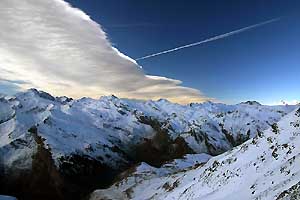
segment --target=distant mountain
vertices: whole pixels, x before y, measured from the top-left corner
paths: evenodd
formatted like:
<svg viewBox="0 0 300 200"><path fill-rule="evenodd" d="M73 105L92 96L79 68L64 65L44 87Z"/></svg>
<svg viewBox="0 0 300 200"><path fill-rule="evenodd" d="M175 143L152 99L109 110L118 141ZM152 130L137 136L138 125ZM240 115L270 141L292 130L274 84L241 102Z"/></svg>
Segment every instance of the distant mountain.
<svg viewBox="0 0 300 200"><path fill-rule="evenodd" d="M264 130L275 126L275 123L294 110L297 106L264 106L257 103L244 103L236 105L228 105L209 102L199 104L195 103L186 106L172 103L166 100L152 101L141 101L122 99L112 96L102 97L98 100L86 98L76 100L66 97L54 97L47 93L33 89L13 96L0 95L0 194L9 194L26 199L79 199L83 197L94 189L106 187L112 183L117 178L119 173L141 162L157 167L165 166L166 161L183 158L187 154L197 154L215 156L227 151L251 138L260 136Z"/></svg>
<svg viewBox="0 0 300 200"><path fill-rule="evenodd" d="M247 101L245 102L240 103L242 104L255 105L261 105L259 102L255 101Z"/></svg>
<svg viewBox="0 0 300 200"><path fill-rule="evenodd" d="M174 163L170 163L167 167L155 168L145 165L144 163L137 167L108 189L95 191L91 196L90 200L103 199L136 199L140 200L153 199L179 199L186 200L190 199L223 200L257 199L264 200L293 200L300 199L300 148L300 109L298 109L282 118L279 122L274 124L267 130L244 143L223 154L212 158L205 164L192 164L184 168L180 168L170 172L168 169L186 163L186 159L178 160Z"/></svg>

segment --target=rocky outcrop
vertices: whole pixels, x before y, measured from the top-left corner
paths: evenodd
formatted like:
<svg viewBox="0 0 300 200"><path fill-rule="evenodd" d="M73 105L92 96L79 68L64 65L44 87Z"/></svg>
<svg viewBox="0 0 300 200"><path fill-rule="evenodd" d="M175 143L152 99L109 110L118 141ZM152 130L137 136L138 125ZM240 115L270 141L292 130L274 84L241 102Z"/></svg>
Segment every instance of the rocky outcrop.
<svg viewBox="0 0 300 200"><path fill-rule="evenodd" d="M298 183L294 185L288 189L284 191L278 196L276 200L296 200L300 199L300 182L298 182Z"/></svg>
<svg viewBox="0 0 300 200"><path fill-rule="evenodd" d="M170 139L169 135L166 133L162 132L158 132L152 139L145 139L145 142L144 142L140 144L135 147L132 153L133 156L134 154L134 160L140 162L145 162L157 167L159 167L164 163L173 159L180 158L189 153L194 153L192 149L188 146L183 138L179 137L178 137L174 140Z"/></svg>
<svg viewBox="0 0 300 200"><path fill-rule="evenodd" d="M166 125L151 117L139 116L138 119L140 122L151 126L155 132L154 137L149 139L145 138L144 141L134 147L131 154L134 161L139 162L145 162L151 165L159 167L164 163L173 159L180 158L187 154L195 153L188 145L184 139L179 136L174 139L171 138L169 131L172 130L172 127Z"/></svg>

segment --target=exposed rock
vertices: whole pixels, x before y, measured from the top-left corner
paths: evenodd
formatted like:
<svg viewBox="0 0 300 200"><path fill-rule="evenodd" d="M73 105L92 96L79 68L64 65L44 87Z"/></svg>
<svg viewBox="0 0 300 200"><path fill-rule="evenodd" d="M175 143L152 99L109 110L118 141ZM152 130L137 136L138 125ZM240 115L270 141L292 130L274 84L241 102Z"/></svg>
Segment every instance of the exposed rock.
<svg viewBox="0 0 300 200"><path fill-rule="evenodd" d="M245 102L241 102L241 104L255 105L259 105L257 106L263 105L256 101L247 101Z"/></svg>
<svg viewBox="0 0 300 200"><path fill-rule="evenodd" d="M276 200L296 200L300 199L300 182L298 182L298 183L294 185L287 190L283 191L277 198Z"/></svg>

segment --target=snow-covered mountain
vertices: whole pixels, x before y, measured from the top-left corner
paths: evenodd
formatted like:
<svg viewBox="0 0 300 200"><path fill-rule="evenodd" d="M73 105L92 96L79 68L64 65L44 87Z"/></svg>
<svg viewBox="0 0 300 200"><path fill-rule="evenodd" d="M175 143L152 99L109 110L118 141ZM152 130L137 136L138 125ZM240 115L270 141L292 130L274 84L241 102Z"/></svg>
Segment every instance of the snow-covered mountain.
<svg viewBox="0 0 300 200"><path fill-rule="evenodd" d="M296 106L264 106L252 101L246 102L236 105L228 105L209 102L199 104L181 105L172 103L165 100L151 101L143 101L120 99L114 96L102 97L98 100L87 98L76 100L65 97L54 97L47 93L32 89L12 97L0 95L0 192L8 194L25 195L27 199L47 196L50 199L60 199L77 198L79 192L83 195L95 188L104 187L111 183L118 173L140 162L144 162L156 167L162 166L167 161L177 158L181 158L187 154L195 154L215 156L227 151L251 138L261 134L265 130L294 110Z"/></svg>
<svg viewBox="0 0 300 200"><path fill-rule="evenodd" d="M170 163L169 166L175 166L176 170L169 172L168 167L154 168L143 163L124 175L124 178L116 183L108 189L95 191L91 196L91 200L102 199L137 199L141 200L146 199L181 199L185 200L190 199L221 200L229 199L233 200L248 199L256 199L281 200L300 199L300 137L300 109L298 109L282 118L279 122L274 124L268 129L234 149L223 154L212 158L205 164L193 164L184 168L176 168L181 163L184 165L188 159L178 160L174 163Z"/></svg>

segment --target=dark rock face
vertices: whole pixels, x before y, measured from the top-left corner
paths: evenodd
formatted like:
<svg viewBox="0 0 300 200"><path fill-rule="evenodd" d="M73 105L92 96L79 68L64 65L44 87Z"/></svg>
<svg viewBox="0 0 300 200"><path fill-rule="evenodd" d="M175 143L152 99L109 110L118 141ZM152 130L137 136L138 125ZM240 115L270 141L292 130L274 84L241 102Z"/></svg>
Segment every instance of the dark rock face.
<svg viewBox="0 0 300 200"><path fill-rule="evenodd" d="M300 117L300 108L296 111L295 115L298 117Z"/></svg>
<svg viewBox="0 0 300 200"><path fill-rule="evenodd" d="M232 134L228 131L227 130L222 128L222 131L228 141L231 145L233 147L235 147L241 144L250 139L250 130L248 130L246 134L240 134L242 133L237 134L236 138L234 138Z"/></svg>
<svg viewBox="0 0 300 200"><path fill-rule="evenodd" d="M48 149L44 148L43 139L37 135L37 129L34 127L27 131L32 135L37 145L36 153L32 157L32 169L18 170L17 172L16 170L12 171L3 177L1 184L1 193L13 195L21 199L31 199L35 200L40 199L59 199L57 200L63 199L63 194L58 189L63 186L63 182L56 168L52 159L51 153Z"/></svg>
<svg viewBox="0 0 300 200"><path fill-rule="evenodd" d="M64 181L65 188L64 188L67 192L67 199L83 199L94 190L98 188L103 188L107 187L112 184L115 177L119 172L119 171L114 170L94 159L86 156L72 155L72 156L61 158L60 161L61 162L59 172L61 176Z"/></svg>
<svg viewBox="0 0 300 200"><path fill-rule="evenodd" d="M55 99L55 97L54 97L50 94L46 92L42 91L39 91L35 89L29 89L32 91L36 94L42 98L52 101L56 100Z"/></svg>
<svg viewBox="0 0 300 200"><path fill-rule="evenodd" d="M38 199L47 197L49 199L63 199L63 194L61 190L63 187L64 183L58 171L52 158L51 151L45 148L44 145L43 138L38 135L37 128L33 126L29 131L33 136L37 144L37 153L33 157L32 168L30 180L30 190L35 191L30 198Z"/></svg>
<svg viewBox="0 0 300 200"><path fill-rule="evenodd" d="M151 139L145 139L145 141L134 148L132 155L134 155L133 160L137 162L145 162L156 167L160 166L165 162L174 159L178 158L182 158L186 154L191 153L195 153L188 145L182 137L180 136L173 140L168 133L169 129L173 128L165 125L153 118L145 116L139 116L138 118L140 122L151 126L156 132L155 136ZM161 128L166 127L168 128Z"/></svg>
<svg viewBox="0 0 300 200"><path fill-rule="evenodd" d="M43 138L38 135L38 130L35 126L28 130L28 131L32 136L37 145L36 153L32 157L32 169L21 170L17 171L13 170L10 172L4 174L2 169L0 167L0 193L15 196L20 200L66 200L70 199L79 200L84 198L95 189L109 186L112 182L117 172L102 164L100 162L88 157L78 155L74 155L60 159L60 164L59 169L55 164L54 160L52 158L51 149L45 148Z"/></svg>
<svg viewBox="0 0 300 200"><path fill-rule="evenodd" d="M168 134L162 132L158 132L153 139L149 139L145 141L145 142L137 146L133 152L135 156L134 160L141 162L145 162L151 165L156 167L160 167L164 162L172 160L172 159L181 158L185 155L189 153L194 153L192 149L190 149L183 138L179 137L178 137L174 140L170 139Z"/></svg>

